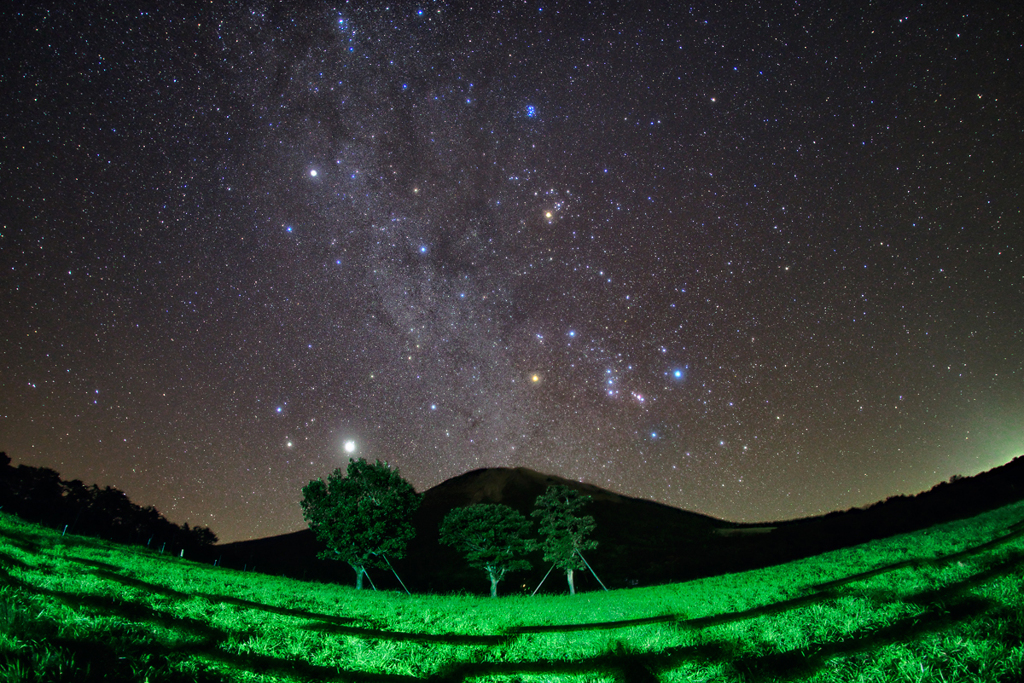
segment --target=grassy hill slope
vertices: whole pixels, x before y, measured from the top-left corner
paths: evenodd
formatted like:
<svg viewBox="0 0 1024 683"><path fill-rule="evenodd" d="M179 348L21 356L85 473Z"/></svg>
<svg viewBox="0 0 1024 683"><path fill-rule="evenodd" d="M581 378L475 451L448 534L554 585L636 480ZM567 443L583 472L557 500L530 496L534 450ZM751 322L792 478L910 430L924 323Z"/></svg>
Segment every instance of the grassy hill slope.
<svg viewBox="0 0 1024 683"><path fill-rule="evenodd" d="M466 595L430 596L354 590L345 586L309 583L205 565L139 548L68 536L0 514L0 680L278 681L283 680L410 681L800 681L1017 681L1024 667L1024 506L1023 502L971 518L763 569L668 585L567 596L484 598Z"/></svg>

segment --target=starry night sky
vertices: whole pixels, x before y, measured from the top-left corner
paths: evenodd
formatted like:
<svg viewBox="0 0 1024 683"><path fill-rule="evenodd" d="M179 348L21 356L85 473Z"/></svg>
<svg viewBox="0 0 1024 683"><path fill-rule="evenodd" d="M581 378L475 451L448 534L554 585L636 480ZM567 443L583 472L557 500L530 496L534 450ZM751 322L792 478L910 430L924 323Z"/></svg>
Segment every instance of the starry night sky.
<svg viewBox="0 0 1024 683"><path fill-rule="evenodd" d="M1024 452L1024 219L1024 22L1017 3L696 3L409 3L334 4L28 3L5 17L0 65L0 447L17 463L56 468L64 477L116 486L175 521L209 526L226 542L302 529L300 487L357 456L387 460L420 490L476 467L524 466L734 521L773 521L862 505L1000 465Z"/></svg>

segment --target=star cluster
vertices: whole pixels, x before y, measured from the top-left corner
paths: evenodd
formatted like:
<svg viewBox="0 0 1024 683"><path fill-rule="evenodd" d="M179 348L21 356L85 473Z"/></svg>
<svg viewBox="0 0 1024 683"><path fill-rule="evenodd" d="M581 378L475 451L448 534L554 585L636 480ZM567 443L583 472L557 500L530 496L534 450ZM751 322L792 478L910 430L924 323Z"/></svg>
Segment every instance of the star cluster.
<svg viewBox="0 0 1024 683"><path fill-rule="evenodd" d="M301 485L358 456L394 463L419 491L477 466L525 466L736 521L775 520L861 505L1001 464L1024 451L1024 282L1021 275L1022 30L1020 11L928 5L900 9L772 4L741 10L731 4L544 3L515 1L480 4L352 2L309 6L254 3L190 10L176 5L49 3L24 8L6 21L2 116L0 445L16 462L53 467L66 476L117 486L175 519L210 526L226 541L300 529Z"/></svg>

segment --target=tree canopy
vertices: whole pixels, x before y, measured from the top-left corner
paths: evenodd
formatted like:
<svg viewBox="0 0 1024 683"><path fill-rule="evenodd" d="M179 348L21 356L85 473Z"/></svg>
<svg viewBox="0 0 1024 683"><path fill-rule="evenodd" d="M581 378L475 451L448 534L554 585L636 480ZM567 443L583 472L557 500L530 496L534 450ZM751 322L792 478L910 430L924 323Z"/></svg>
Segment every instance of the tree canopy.
<svg viewBox="0 0 1024 683"><path fill-rule="evenodd" d="M339 468L330 473L326 481L319 479L311 481L302 489L303 497L301 504L304 518L318 540L327 548L318 554L319 558L346 561L356 573L356 587L361 588L367 566L390 567L388 557L398 559L404 556L406 545L416 535L410 518L419 506L420 498L411 485L385 463L368 464L363 458L349 461L346 474Z"/></svg>
<svg viewBox="0 0 1024 683"><path fill-rule="evenodd" d="M496 597L498 583L510 572L529 569L531 565L524 555L532 550L533 545L529 537L531 522L521 514L508 506L499 504L476 504L451 510L444 519L440 527L440 541L455 548L464 555L471 567L485 571L490 581L491 597Z"/></svg>
<svg viewBox="0 0 1024 683"><path fill-rule="evenodd" d="M539 519L540 547L544 554L544 559L565 572L571 594L575 594L574 571L583 569L586 565L581 551L597 548L597 542L586 538L596 526L592 516L577 516L577 512L589 502L591 497L562 485L554 485L548 487L544 494L538 496L532 516Z"/></svg>

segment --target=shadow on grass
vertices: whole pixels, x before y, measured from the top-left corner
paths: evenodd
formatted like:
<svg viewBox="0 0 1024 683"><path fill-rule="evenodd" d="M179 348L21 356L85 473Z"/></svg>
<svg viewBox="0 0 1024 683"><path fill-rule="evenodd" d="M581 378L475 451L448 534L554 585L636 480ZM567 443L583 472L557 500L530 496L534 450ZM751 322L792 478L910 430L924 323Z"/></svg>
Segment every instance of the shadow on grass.
<svg viewBox="0 0 1024 683"><path fill-rule="evenodd" d="M79 563L84 564L103 570L107 570L108 573L113 572L118 572L122 570L122 567L101 561L83 558L69 557L67 559Z"/></svg>
<svg viewBox="0 0 1024 683"><path fill-rule="evenodd" d="M574 661L542 660L531 662L496 662L458 663L444 669L431 679L442 683L456 683L480 676L511 676L527 674L553 674L558 675L609 674L627 683L652 683L659 680L657 673L658 669L675 667L687 660L710 662L717 662L732 659L732 650L728 644L714 643L676 648L669 654L659 654L655 655L631 652L618 643L609 653Z"/></svg>
<svg viewBox="0 0 1024 683"><path fill-rule="evenodd" d="M993 601L972 597L967 597L955 603L943 606L934 606L923 614L914 615L880 628L846 634L843 640L817 643L805 648L779 653L733 659L732 664L739 673L754 681L785 680L812 674L819 670L833 657L850 655L872 651L884 646L916 640L928 634L944 630L962 621L973 619L999 605Z"/></svg>
<svg viewBox="0 0 1024 683"><path fill-rule="evenodd" d="M106 629L103 637L70 638L55 635L45 638L45 649L56 649L62 657L61 680L99 681L120 680L177 681L188 680L200 683L224 683L235 680L235 671L251 674L275 675L321 681L336 681L413 683L426 680L410 676L371 673L314 665L301 661L254 654L237 654L220 649L220 637L199 643L168 645L152 640L140 640L139 634L127 628L114 626ZM12 661L21 661L23 671L32 671L37 662L30 648L22 648L5 662L9 666ZM181 666L188 658L197 658L204 662L225 665L234 671L210 671L194 664ZM116 608L108 612L124 616L124 609ZM182 668L188 669L188 675L183 675ZM74 603L76 596L56 596L69 597ZM34 671L39 676L47 672Z"/></svg>
<svg viewBox="0 0 1024 683"><path fill-rule="evenodd" d="M349 625L359 620L354 618L323 614L304 610L280 607L223 595L203 593L186 593L161 585L147 582L103 569L96 569L92 573L103 578L150 593L185 600L195 597L203 598L213 603L228 604L261 611L318 622L298 627L306 630L373 639L377 640L476 645L493 645L508 642L513 636L506 635L484 636L453 634L430 634L381 630ZM110 566L100 562L80 560L75 560L91 565Z"/></svg>
<svg viewBox="0 0 1024 683"><path fill-rule="evenodd" d="M106 666L116 659L121 664L112 670L123 669L125 659L144 661L154 656L170 660L195 657L228 665L236 669L258 674L275 674L319 680L407 682L425 680L411 676L369 673L315 665L306 662L250 653L239 654L223 650L222 645L230 635L202 621L179 617L136 603L103 596L84 595L46 589L26 583L0 567L0 580L29 593L55 599L73 608L122 618L134 623L154 624L198 638L202 642L168 645L157 641L139 642L139 634L123 628L107 627L105 638L88 638L47 637L47 642L70 654L78 667ZM129 652L112 648L110 644L115 638L123 643ZM122 680L135 680L135 676L125 676Z"/></svg>
<svg viewBox="0 0 1024 683"><path fill-rule="evenodd" d="M627 683L637 683L658 680L658 676L688 662L699 664L729 662L743 679L752 681L787 680L816 673L830 658L868 652L887 645L915 640L929 634L943 630L996 609L1007 610L1006 606L998 602L969 595L962 596L963 592L993 579L1019 570L1024 564L1024 553L1019 553L961 581L935 590L922 592L904 601L927 606L923 612L882 627L872 627L842 635L842 640L815 643L804 648L766 655L736 656L737 643L717 642L667 649L657 653L628 653L620 648L604 655L574 662L543 661L527 662L456 664L440 674L445 683L458 683L472 677L488 675L510 675L547 672L566 675L604 672L618 675ZM750 610L679 622L683 626L701 628L779 612L815 602L829 596L818 594Z"/></svg>
<svg viewBox="0 0 1024 683"><path fill-rule="evenodd" d="M679 614L667 614L637 619L579 624L545 625L516 627L508 629L506 633L511 635L604 630L664 623L676 623L680 626L690 628L704 628L783 612L836 598L837 594L834 589L889 572L908 567L939 566L988 551L1024 535L1024 520L1010 528L1016 530L987 542L955 553L935 558L908 560L880 567L832 581L813 585L809 588L815 591L806 595L742 611L689 619Z"/></svg>
<svg viewBox="0 0 1024 683"><path fill-rule="evenodd" d="M814 584L811 588L817 590L828 590L852 583L865 580L885 573L909 567L918 568L926 566L939 566L964 559L991 550L1018 538L1024 536L1024 520L1010 527L1014 531L979 545L971 547L955 553L933 558L911 559L873 569L829 582Z"/></svg>
<svg viewBox="0 0 1024 683"><path fill-rule="evenodd" d="M71 593L34 586L19 579L0 569L0 578L12 585L27 592L52 598L76 609L86 609L92 612L105 615L116 616L135 622L148 623L183 632L189 635L211 641L219 642L226 639L226 633L200 620L175 616L138 603L106 596Z"/></svg>
<svg viewBox="0 0 1024 683"><path fill-rule="evenodd" d="M201 597L215 603L228 604L275 614L323 622L334 625L348 624L357 621L355 618L323 614L304 610L280 607L223 595L202 593L196 593L196 597Z"/></svg>
<svg viewBox="0 0 1024 683"><path fill-rule="evenodd" d="M512 676L527 674L570 675L604 672L628 683L647 683L658 680L658 675L688 662L696 664L730 662L740 677L752 680L784 679L816 672L831 658L867 652L889 644L914 640L1001 607L1000 603L962 594L968 590L1024 566L1024 553L1015 552L1004 558L991 557L988 567L958 582L902 598L903 602L923 605L923 612L884 626L841 634L842 640L819 642L800 649L761 655L737 655L740 642L716 642L670 648L654 653L627 651L620 644L605 654L574 661L543 660L510 662L455 662L428 678L349 671L266 655L234 653L223 648L229 634L202 621L179 617L136 603L108 597L65 593L31 586L0 566L0 579L29 592L51 597L72 606L183 632L202 641L168 645L153 640L140 646L145 655L175 658L193 656L252 673L277 674L321 680L386 681L439 681L455 683L483 675ZM499 636L392 632L349 625L354 619L273 606L222 595L183 592L107 570L114 565L88 560L76 560L92 567L95 575L138 589L178 599L204 598L208 600L310 620L302 629L370 639L458 645L500 645L521 635L613 629L670 622L691 631L776 614L836 598L835 588L902 567L945 564L962 558L983 553L1024 535L1024 523L1012 532L983 544L939 558L905 561L816 586L818 592L742 611L689 619L673 614L630 620L554 626L527 626L514 628ZM95 646L95 639L63 639L61 646L74 652ZM24 563L4 555L7 565L25 567Z"/></svg>
<svg viewBox="0 0 1024 683"><path fill-rule="evenodd" d="M43 544L38 541L31 535L18 532L7 529L2 529L0 533L9 543L27 552L34 553L40 552L43 548Z"/></svg>
<svg viewBox="0 0 1024 683"><path fill-rule="evenodd" d="M376 630L349 626L325 626L318 624L307 624L299 628L306 630L380 640L413 642L420 643L441 643L457 645L498 645L507 643L516 638L518 634L498 635L435 634Z"/></svg>
<svg viewBox="0 0 1024 683"><path fill-rule="evenodd" d="M693 629L698 629L746 620L766 615L779 613L836 598L836 594L830 591L823 591L741 611L688 619L678 614L669 614L637 619L569 625L550 625L515 627L508 630L509 635L606 630L663 623L674 623L681 627Z"/></svg>
<svg viewBox="0 0 1024 683"><path fill-rule="evenodd" d="M1017 551L1002 559L993 558L988 567L960 581L903 598L903 601L921 605L934 604L942 604L949 600L958 596L966 590L974 588L995 578L1009 574L1024 567L1024 552Z"/></svg>
<svg viewBox="0 0 1024 683"><path fill-rule="evenodd" d="M20 569L30 569L30 566L21 560L6 553L0 552L0 564L17 567Z"/></svg>

